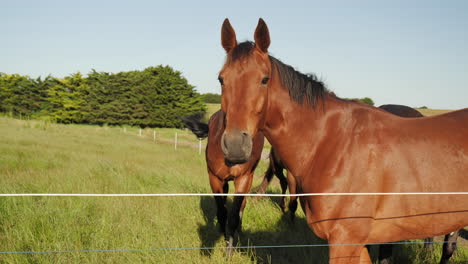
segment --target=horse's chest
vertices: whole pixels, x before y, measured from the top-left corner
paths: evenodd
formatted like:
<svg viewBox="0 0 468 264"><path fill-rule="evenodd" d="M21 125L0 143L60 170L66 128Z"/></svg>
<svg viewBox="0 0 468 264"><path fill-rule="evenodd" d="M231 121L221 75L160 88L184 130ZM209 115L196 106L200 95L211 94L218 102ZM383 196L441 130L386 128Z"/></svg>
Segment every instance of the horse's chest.
<svg viewBox="0 0 468 264"><path fill-rule="evenodd" d="M236 165L229 167L229 173L230 177L236 178L237 177L241 176L244 172L244 168L240 165Z"/></svg>

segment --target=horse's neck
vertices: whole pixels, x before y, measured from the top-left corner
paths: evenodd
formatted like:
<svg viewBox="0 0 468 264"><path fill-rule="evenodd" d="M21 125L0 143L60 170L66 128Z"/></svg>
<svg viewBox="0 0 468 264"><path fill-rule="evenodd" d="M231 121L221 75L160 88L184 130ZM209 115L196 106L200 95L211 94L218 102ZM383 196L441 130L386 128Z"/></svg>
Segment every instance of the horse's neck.
<svg viewBox="0 0 468 264"><path fill-rule="evenodd" d="M331 137L339 137L340 130L334 129L347 114L348 102L338 99L332 95L326 95L324 101L319 101L315 107L305 104L301 105L290 99L287 89L277 87L269 94L269 98L265 122L264 134L275 149L277 149L281 159L284 161L286 166L293 170L301 170L301 163L296 162L308 159L313 159L315 154L319 152L321 145Z"/></svg>

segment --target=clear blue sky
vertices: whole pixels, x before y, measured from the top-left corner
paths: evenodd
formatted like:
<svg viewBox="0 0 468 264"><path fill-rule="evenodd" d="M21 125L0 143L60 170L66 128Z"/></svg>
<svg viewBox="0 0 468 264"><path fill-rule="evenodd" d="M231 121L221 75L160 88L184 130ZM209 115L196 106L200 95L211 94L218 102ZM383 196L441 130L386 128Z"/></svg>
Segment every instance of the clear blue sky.
<svg viewBox="0 0 468 264"><path fill-rule="evenodd" d="M180 71L199 92L221 92L216 77L226 55L220 44L220 29L223 19L228 17L236 31L239 41L253 39L253 33L259 17L263 17L269 26L272 42L270 49L271 54L301 71L317 73L323 79L331 90L341 97L371 97L377 104L394 103L443 109L468 108L468 1L312 1L162 1L65 1L8 1L0 0L0 72L25 74L33 77L50 75L62 77L78 71L85 74L94 69L98 71L115 72L133 70L161 64L171 66Z"/></svg>

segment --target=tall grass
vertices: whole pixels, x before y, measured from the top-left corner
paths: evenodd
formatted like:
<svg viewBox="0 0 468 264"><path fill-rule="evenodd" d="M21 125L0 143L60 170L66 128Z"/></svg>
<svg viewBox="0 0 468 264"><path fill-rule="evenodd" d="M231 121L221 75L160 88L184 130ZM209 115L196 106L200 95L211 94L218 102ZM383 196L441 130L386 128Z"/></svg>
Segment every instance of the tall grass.
<svg viewBox="0 0 468 264"><path fill-rule="evenodd" d="M198 155L194 148L181 146L176 152L172 145L163 141L154 143L150 138L137 136L136 129L129 129L126 134L119 128L73 125L60 125L39 121L26 121L0 117L0 193L143 193L210 192L203 155ZM0 197L0 251L30 251L179 248L224 246L224 241L217 231L214 200L210 197ZM171 250L148 251L15 254L0 254L0 263L226 263L223 249L199 250ZM326 243L315 237L307 227L302 212L293 224L280 212L277 199L252 199L249 200L244 214L243 231L239 237L239 245L320 244ZM249 249L236 251L230 263L326 263L328 251L326 247L316 248L268 249ZM423 263L411 257L418 258L421 246L401 246L396 254L402 258L410 258L413 263ZM267 163L262 160L253 185L258 185ZM456 263L461 263L468 258L466 250L457 252ZM270 187L269 192L280 192L276 182ZM164 131L171 135L173 130L160 130L162 136Z"/></svg>

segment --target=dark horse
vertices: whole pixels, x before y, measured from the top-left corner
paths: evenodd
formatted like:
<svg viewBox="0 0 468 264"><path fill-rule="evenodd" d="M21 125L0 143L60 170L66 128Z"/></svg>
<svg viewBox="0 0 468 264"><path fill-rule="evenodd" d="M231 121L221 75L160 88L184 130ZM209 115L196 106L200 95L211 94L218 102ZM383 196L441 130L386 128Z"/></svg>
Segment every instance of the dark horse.
<svg viewBox="0 0 468 264"><path fill-rule="evenodd" d="M257 189L257 193L265 193L265 192L273 177L275 174L280 181L282 189L282 193L285 194L288 185L290 194L296 194L296 186L295 179L287 168L281 160L277 152L272 147L269 156L269 165L265 174L262 182ZM294 221L295 213L297 209L298 204L297 197L291 195L288 207L290 215L292 221ZM283 196L280 206L284 214L285 211L286 203L286 198ZM287 181L283 181L282 179L286 179L282 171L286 169L287 171Z"/></svg>
<svg viewBox="0 0 468 264"><path fill-rule="evenodd" d="M221 138L224 132L225 124L225 116L222 111L218 111L211 116L208 124L202 123L202 114L197 114L182 118L186 126L199 138L209 138L205 152L210 184L213 193L228 193L228 181L234 181L235 189L235 193L248 193L251 187L255 168L260 160L264 142L264 137L262 133L258 133L251 146L252 154L247 163L241 164L235 164L235 162L226 162L221 145ZM242 214L246 204L246 200L244 196L238 196L234 197L232 208L229 213L226 207L226 197L215 196L217 208L217 217L221 231L225 236L228 247L232 247L235 232L241 226ZM282 172L283 168L279 159L275 158L273 148L270 154L270 163L265 178L269 179L262 182L270 181L273 174L269 174L272 172L277 176L280 181L283 195L288 187L288 181L284 176ZM298 203L294 198L290 204L289 208L293 216ZM285 211L285 198L283 198L280 205L283 211ZM266 185L262 184L259 191L265 191ZM232 253L232 249L228 249L228 254Z"/></svg>
<svg viewBox="0 0 468 264"><path fill-rule="evenodd" d="M234 29L226 18L221 31L221 43L227 54L227 59L219 74L222 91L221 109L225 114L225 127L221 142L223 152L226 159L234 163L248 162L253 154L252 145L259 133L263 133L294 177L298 193L386 193L451 192L451 195L416 195L412 194L390 195L313 195L301 197L301 206L306 215L308 225L320 237L329 241L329 263L371 263L370 258L365 245L430 237L449 233L468 225L468 201L465 195L455 193L467 191L468 178L468 108L440 115L420 118L402 118L379 109L333 96L315 76L302 74L268 54L270 39L269 30L261 18L255 31L255 42L237 43Z"/></svg>

